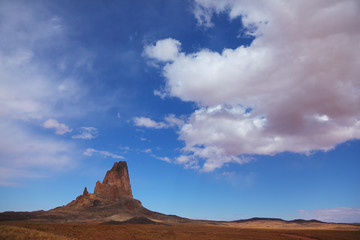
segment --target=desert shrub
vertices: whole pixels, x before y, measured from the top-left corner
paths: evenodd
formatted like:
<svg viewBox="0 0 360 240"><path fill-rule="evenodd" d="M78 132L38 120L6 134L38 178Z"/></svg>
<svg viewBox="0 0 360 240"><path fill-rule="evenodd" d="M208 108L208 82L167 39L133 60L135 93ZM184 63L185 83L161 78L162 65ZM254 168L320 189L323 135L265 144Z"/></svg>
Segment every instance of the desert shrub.
<svg viewBox="0 0 360 240"><path fill-rule="evenodd" d="M0 240L70 240L70 238L67 238L63 236L60 236L36 230L13 226L0 225Z"/></svg>

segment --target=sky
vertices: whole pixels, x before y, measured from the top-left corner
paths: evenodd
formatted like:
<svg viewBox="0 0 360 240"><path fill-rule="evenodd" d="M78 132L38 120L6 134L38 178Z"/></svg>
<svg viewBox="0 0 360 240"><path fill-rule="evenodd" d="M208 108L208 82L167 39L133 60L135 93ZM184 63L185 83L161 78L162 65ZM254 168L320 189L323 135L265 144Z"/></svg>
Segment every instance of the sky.
<svg viewBox="0 0 360 240"><path fill-rule="evenodd" d="M67 204L81 194L85 186L92 193L97 180L102 180L115 161L127 161L133 194L146 208L163 213L198 219L233 220L260 217L291 219L314 219L330 222L360 222L360 0L285 1L205 0L40 1L0 1L0 211L21 211L46 210Z"/></svg>

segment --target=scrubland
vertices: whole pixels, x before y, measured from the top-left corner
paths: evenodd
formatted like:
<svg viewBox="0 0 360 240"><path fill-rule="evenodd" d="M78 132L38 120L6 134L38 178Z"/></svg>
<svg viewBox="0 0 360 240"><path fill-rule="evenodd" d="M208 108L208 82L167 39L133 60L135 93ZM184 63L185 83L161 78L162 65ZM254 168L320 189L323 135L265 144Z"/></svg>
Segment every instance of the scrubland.
<svg viewBox="0 0 360 240"><path fill-rule="evenodd" d="M185 239L241 239L248 240L253 239L266 240L270 239L275 240L283 240L287 239L292 240L356 240L360 239L360 232L357 228L345 230L315 229L288 229L266 228L242 228L223 225L189 224L131 224L109 225L104 225L97 223L46 223L24 222L2 222L0 225L0 239L30 239L57 240L80 239L84 240L99 239L117 239L121 240L130 239L138 240L161 239L176 239L180 240Z"/></svg>

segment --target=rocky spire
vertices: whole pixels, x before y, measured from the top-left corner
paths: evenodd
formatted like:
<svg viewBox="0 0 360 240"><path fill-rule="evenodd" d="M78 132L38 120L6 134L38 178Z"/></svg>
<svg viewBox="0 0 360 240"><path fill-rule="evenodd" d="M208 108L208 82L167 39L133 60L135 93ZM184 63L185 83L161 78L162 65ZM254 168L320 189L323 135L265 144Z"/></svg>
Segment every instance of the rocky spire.
<svg viewBox="0 0 360 240"><path fill-rule="evenodd" d="M86 187L85 188L83 192L83 195L86 196L90 195L89 194Z"/></svg>
<svg viewBox="0 0 360 240"><path fill-rule="evenodd" d="M133 198L130 183L127 164L124 160L114 163L114 164L111 170L107 171L106 176L101 184L99 180L96 184L94 191L95 195L104 199L111 200L116 200L123 197L128 197Z"/></svg>

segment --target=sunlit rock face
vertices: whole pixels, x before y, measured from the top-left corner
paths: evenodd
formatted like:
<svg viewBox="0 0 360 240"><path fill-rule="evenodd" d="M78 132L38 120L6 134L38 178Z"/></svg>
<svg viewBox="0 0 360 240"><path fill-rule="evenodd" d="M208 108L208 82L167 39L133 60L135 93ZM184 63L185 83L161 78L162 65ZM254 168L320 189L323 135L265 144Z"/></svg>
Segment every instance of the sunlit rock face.
<svg viewBox="0 0 360 240"><path fill-rule="evenodd" d="M121 161L114 164L111 170L107 171L106 176L101 184L99 180L96 184L94 191L94 195L107 200L112 201L125 197L133 198L131 188L128 171L127 163L125 161Z"/></svg>
<svg viewBox="0 0 360 240"><path fill-rule="evenodd" d="M141 205L140 201L133 199L131 187L129 177L127 164L125 161L115 162L111 170L108 170L102 183L99 180L96 184L93 194L88 192L86 186L83 193L83 194L79 196L73 201L69 203L66 207L78 209L84 209L92 207L102 206L110 204L115 204L119 203L124 204L125 209L133 209L138 206L142 206Z"/></svg>

